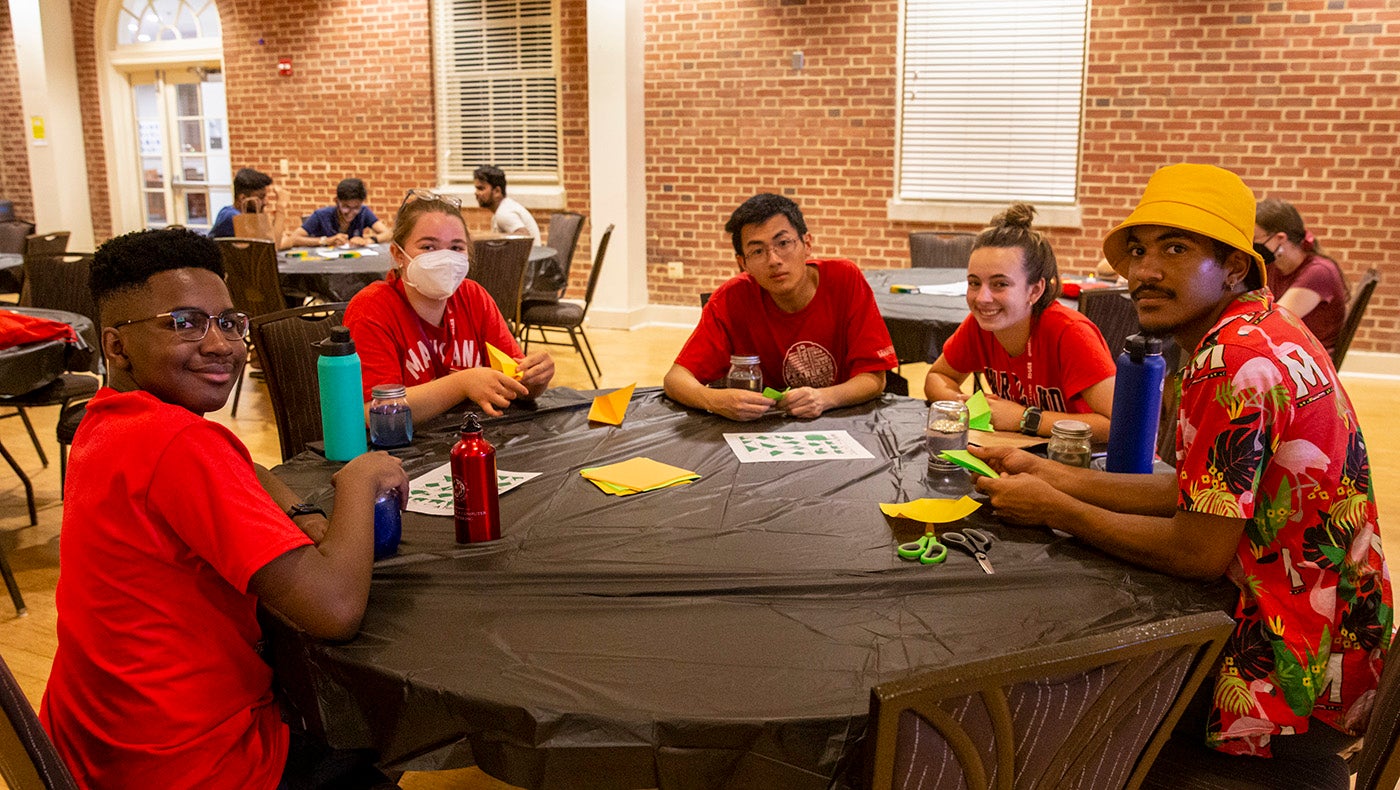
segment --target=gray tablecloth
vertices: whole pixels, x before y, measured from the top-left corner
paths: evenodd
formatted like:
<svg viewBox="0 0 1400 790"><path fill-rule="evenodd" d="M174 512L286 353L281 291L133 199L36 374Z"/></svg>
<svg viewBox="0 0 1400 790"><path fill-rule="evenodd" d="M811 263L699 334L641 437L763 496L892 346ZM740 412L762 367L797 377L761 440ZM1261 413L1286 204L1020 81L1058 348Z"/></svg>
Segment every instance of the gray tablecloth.
<svg viewBox="0 0 1400 790"><path fill-rule="evenodd" d="M891 293L890 285L938 285L966 281L966 270L920 268L916 269L865 269L864 274L873 291L880 312L891 334L898 359L901 363L931 363L939 356L943 342L947 340L969 313L964 296L905 293Z"/></svg>
<svg viewBox="0 0 1400 790"><path fill-rule="evenodd" d="M550 391L559 406L490 422L484 433L497 448L499 469L544 473L501 497L502 539L488 544L457 546L451 518L405 513L400 555L377 563L361 635L347 644L321 644L278 622L269 632L279 676L299 709L338 746L377 748L386 767L422 770L477 765L502 780L527 787L828 787L858 768L870 690L875 684L949 662L994 655L1198 611L1228 608L1234 597L1228 584L1201 585L1134 568L1047 530L1002 526L984 508L965 521L994 535L993 575L984 575L972 558L956 553L941 567L898 560L895 545L923 534L923 524L885 518L877 505L926 495L922 402L892 397L806 422L779 418L741 425L681 408L654 391L637 393L620 428L587 421L588 399ZM726 432L845 430L875 456L869 460L740 464L723 439ZM701 473L690 485L619 498L605 494L579 476L579 469L645 456ZM307 452L275 470L294 490L324 507L333 503L329 476L340 466ZM443 464L452 437L428 425L401 455L411 478Z"/></svg>
<svg viewBox="0 0 1400 790"><path fill-rule="evenodd" d="M102 363L97 333L91 320L80 314L58 310L18 306L6 304L0 306L0 310L7 310L67 323L77 330L81 343L76 345L61 340L45 341L0 349L0 395L12 396L25 394L46 385L66 370L90 370L96 373L101 371Z"/></svg>

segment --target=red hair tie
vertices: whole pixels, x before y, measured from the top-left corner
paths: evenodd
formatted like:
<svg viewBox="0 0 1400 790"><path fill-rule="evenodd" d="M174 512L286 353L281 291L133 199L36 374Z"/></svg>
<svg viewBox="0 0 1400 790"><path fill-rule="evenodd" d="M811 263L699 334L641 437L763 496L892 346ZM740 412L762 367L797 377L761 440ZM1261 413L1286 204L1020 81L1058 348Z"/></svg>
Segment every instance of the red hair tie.
<svg viewBox="0 0 1400 790"><path fill-rule="evenodd" d="M1308 253L1311 253L1315 251L1315 237L1310 231L1306 231L1301 246L1304 251Z"/></svg>

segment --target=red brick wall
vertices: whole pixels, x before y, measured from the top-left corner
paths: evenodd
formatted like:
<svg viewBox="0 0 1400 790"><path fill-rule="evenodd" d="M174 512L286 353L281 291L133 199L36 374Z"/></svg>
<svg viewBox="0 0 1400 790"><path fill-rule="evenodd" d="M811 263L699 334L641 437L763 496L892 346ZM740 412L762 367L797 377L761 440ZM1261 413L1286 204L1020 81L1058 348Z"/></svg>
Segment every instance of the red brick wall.
<svg viewBox="0 0 1400 790"><path fill-rule="evenodd" d="M1178 0L1096 0L1092 12L1080 194L1085 227L1050 231L1065 269L1084 272L1098 261L1101 236L1128 212L1155 167L1186 160L1216 163L1239 171L1258 193L1291 199L1354 282L1367 267L1380 267L1384 279L1354 348L1400 352L1400 265L1386 265L1386 253L1400 248L1400 218L1393 185L1400 182L1400 12L1387 0L1189 3ZM898 0L864 3L816 0L657 0L646 5L646 130L648 165L648 266L653 302L689 305L733 272L732 253L721 227L734 205L757 190L789 193L805 207L819 253L850 256L865 266L907 266L907 231L950 227L888 221L884 207L893 190ZM435 183L428 2L375 0L333 7L290 0L221 0L234 163L273 172L285 156L293 173L274 175L290 189L299 214L329 202L336 180L351 173L367 179L373 206L389 211L406 187ZM564 164L570 209L588 213L586 0L562 0ZM107 206L96 112L86 115L94 210L100 224ZM79 63L91 62L91 0L73 0ZM576 258L573 291L581 292L589 255L586 237ZM14 55L0 48L0 93L10 93L4 79ZM292 56L296 76L277 78L276 59ZM665 278L670 260L686 264L686 280ZM791 52L801 49L808 64L800 73L790 69ZM95 79L83 75L83 99L96 101ZM14 133L8 116L0 124L0 142ZM473 213L472 228L486 228L484 212Z"/></svg>
<svg viewBox="0 0 1400 790"><path fill-rule="evenodd" d="M0 4L0 99L7 107L0 115L0 197L12 201L15 215L19 218L33 222L34 216L29 166L27 157L28 145L27 121L21 109L17 59L8 3Z"/></svg>

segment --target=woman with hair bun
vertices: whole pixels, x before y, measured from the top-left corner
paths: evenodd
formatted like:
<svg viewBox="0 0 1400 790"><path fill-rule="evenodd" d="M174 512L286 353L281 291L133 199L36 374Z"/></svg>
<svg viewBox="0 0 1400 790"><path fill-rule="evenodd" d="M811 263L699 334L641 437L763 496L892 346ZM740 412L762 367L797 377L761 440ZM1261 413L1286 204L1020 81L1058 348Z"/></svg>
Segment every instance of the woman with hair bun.
<svg viewBox="0 0 1400 790"><path fill-rule="evenodd" d="M1295 207L1280 198L1266 198L1256 204L1255 245L1262 245L1273 258L1267 268L1267 284L1277 303L1299 317L1329 353L1333 352L1348 302L1348 290L1338 264L1322 254L1313 234L1306 230L1303 220Z"/></svg>
<svg viewBox="0 0 1400 790"><path fill-rule="evenodd" d="M1106 441L1113 402L1115 364L1100 331L1087 317L1058 303L1060 284L1055 255L1046 236L1031 228L1035 207L1025 203L1013 203L977 236L968 266L966 299L971 312L945 344L925 379L925 395L930 399L966 399L960 388L970 374L981 372L994 429L1048 437L1055 421L1073 418L1089 424L1095 441Z"/></svg>

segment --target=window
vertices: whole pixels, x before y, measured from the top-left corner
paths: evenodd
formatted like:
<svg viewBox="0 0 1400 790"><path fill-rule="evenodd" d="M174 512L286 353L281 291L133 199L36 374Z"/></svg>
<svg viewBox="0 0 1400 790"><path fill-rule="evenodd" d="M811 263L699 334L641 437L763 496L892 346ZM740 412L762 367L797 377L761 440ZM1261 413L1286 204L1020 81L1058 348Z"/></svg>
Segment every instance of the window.
<svg viewBox="0 0 1400 790"><path fill-rule="evenodd" d="M440 178L444 184L472 184L475 167L493 163L507 172L511 197L530 192L530 187L558 188L561 182L559 167L559 101L558 36L556 0L434 0L434 46Z"/></svg>
<svg viewBox="0 0 1400 790"><path fill-rule="evenodd" d="M166 41L221 37L220 21L214 0L124 0L119 15L117 30L117 44L122 45L137 45Z"/></svg>
<svg viewBox="0 0 1400 790"><path fill-rule="evenodd" d="M1036 205L1045 224L1078 225L1076 205L1088 0L984 0L975 4L956 0L904 0L896 192L890 206L891 219L985 223L1005 203L1020 199Z"/></svg>

